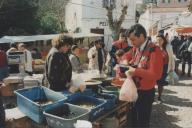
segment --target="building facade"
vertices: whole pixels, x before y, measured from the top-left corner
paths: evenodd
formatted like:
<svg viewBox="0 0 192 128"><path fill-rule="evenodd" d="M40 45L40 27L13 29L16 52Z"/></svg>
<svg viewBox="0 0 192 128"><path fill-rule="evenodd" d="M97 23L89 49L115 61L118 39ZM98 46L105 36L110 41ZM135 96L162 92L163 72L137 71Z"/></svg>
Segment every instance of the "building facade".
<svg viewBox="0 0 192 128"><path fill-rule="evenodd" d="M103 6L103 1L101 0L71 0L71 2L69 2L66 8L66 21L65 19L66 26L68 30L73 32L76 30L83 33L95 32L96 33L104 34L104 41L109 50L110 49L112 40L111 35L111 31L109 28L109 27L107 19L107 12L105 8ZM124 21L122 25L122 29L126 29L130 27L131 25L135 24L136 0L116 0L116 4L114 9L113 12L113 17L116 19L118 19L121 14L122 5L128 4L128 9L127 14Z"/></svg>
<svg viewBox="0 0 192 128"><path fill-rule="evenodd" d="M145 27L151 37L152 36L157 35L158 31L165 29L170 26L173 25L178 24L178 20L179 16L182 12L187 11L188 8L187 7L190 1L191 0L157 0L156 4L148 4L148 8L146 9L145 13L140 16L139 24L140 23Z"/></svg>

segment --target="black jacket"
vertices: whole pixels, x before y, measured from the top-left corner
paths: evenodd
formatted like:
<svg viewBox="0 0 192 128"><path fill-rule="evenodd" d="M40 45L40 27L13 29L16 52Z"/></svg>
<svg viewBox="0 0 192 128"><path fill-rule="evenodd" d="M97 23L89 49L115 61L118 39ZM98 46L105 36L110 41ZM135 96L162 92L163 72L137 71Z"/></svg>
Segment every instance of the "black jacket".
<svg viewBox="0 0 192 128"><path fill-rule="evenodd" d="M59 52L58 51L56 48L52 48L49 53L46 62L46 75L50 85L50 89L54 90L55 91L63 91L67 89L69 88L65 85L71 81L72 73L72 69L71 62L70 62L68 54L64 54Z"/></svg>

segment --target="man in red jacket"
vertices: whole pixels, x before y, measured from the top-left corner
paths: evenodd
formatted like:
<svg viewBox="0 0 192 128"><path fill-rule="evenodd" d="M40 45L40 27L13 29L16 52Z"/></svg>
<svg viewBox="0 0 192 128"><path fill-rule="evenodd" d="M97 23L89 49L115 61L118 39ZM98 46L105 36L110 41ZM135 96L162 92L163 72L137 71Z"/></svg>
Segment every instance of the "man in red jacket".
<svg viewBox="0 0 192 128"><path fill-rule="evenodd" d="M124 55L123 59L127 60L129 64L129 70L125 73L131 75L137 87L138 91L138 98L132 110L132 120L133 126L131 127L146 127L144 128L149 127L150 118L153 100L154 100L155 93L155 89L154 88L157 80L160 79L163 69L163 58L160 49L148 40L147 39L147 35L146 31L142 25L138 24L132 26L130 30L127 33L128 37L130 40L133 46L133 48Z"/></svg>

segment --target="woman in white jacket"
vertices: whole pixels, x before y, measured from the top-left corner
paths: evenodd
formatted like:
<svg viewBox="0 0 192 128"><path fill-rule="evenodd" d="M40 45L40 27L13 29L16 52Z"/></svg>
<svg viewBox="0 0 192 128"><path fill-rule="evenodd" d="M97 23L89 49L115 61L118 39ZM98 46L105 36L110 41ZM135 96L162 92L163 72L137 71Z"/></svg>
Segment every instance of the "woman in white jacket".
<svg viewBox="0 0 192 128"><path fill-rule="evenodd" d="M167 73L171 72L175 70L175 55L173 54L173 50L171 45L168 43L166 46L166 50L168 54L168 60L169 58L168 64L168 68Z"/></svg>
<svg viewBox="0 0 192 128"><path fill-rule="evenodd" d="M104 66L105 60L104 52L102 48L102 42L100 40L96 40L98 41L95 41L95 45L91 48L90 48L88 52L88 56L89 62L88 69L93 70L98 69L96 70L100 70L100 72L101 72ZM102 64L101 68L100 69L99 62L103 63ZM101 52L101 54L98 53Z"/></svg>

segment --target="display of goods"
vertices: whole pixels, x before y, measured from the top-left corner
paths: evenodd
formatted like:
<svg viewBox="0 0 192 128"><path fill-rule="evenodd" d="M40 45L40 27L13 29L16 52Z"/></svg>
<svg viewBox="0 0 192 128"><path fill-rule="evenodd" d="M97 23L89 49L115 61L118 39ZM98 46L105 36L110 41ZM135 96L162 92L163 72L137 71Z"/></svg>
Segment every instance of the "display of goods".
<svg viewBox="0 0 192 128"><path fill-rule="evenodd" d="M59 111L54 111L54 113L52 113L53 115L67 119L72 119L79 116L79 113L77 111L73 111L69 109L69 106L65 105L59 108L56 108L61 110Z"/></svg>
<svg viewBox="0 0 192 128"><path fill-rule="evenodd" d="M22 83L23 82L23 78L19 76L10 76L4 79L3 80L3 81L6 85L12 83Z"/></svg>
<svg viewBox="0 0 192 128"><path fill-rule="evenodd" d="M119 94L119 90L121 90L117 87L111 86L107 86L103 88L102 91L103 93L112 94L116 95L118 98Z"/></svg>
<svg viewBox="0 0 192 128"><path fill-rule="evenodd" d="M53 103L53 101L45 99L42 99L38 100L34 100L34 102L40 105L45 105Z"/></svg>
<svg viewBox="0 0 192 128"><path fill-rule="evenodd" d="M83 108L91 109L95 107L96 105L90 102L82 101L80 101L74 104L77 105Z"/></svg>
<svg viewBox="0 0 192 128"><path fill-rule="evenodd" d="M114 79L113 77L111 84L115 86L122 86L125 80L124 78L115 77Z"/></svg>
<svg viewBox="0 0 192 128"><path fill-rule="evenodd" d="M86 82L85 80L85 85L99 85L103 83L101 81L93 80L87 80Z"/></svg>
<svg viewBox="0 0 192 128"><path fill-rule="evenodd" d="M41 65L45 63L42 59L36 59L32 61L34 62L33 63L36 65Z"/></svg>
<svg viewBox="0 0 192 128"><path fill-rule="evenodd" d="M52 128L74 128L74 124L78 121L76 120L88 120L89 118L89 114L90 110L83 108L79 106L66 103L61 103L56 105L52 108L45 110L44 113L45 116L49 127Z"/></svg>

